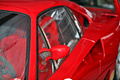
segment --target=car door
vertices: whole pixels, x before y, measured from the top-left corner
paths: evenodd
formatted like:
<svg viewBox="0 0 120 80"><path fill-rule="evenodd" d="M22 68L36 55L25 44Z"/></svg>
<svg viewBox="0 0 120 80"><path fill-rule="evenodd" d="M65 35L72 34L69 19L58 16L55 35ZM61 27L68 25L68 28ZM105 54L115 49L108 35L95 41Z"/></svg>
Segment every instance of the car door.
<svg viewBox="0 0 120 80"><path fill-rule="evenodd" d="M75 46L78 42L82 36L83 33L82 32L81 26L80 26L77 28L71 19L71 18L67 12L64 8L56 8L58 9L54 9L50 11L49 11L45 14L44 14L41 16L39 18L40 21L38 22L40 26L43 30L46 35L47 39L47 41L50 47L52 47L58 45L67 45L70 49L71 52L73 50ZM54 63L56 64L56 70L58 67L57 65L61 64L59 62L60 61L62 61L60 60L62 59L58 60L58 63Z"/></svg>
<svg viewBox="0 0 120 80"><path fill-rule="evenodd" d="M52 10L47 10L49 11L43 14L38 17L38 25L40 26L39 29L41 29L42 32L45 39L46 45L47 43L48 48L50 48L57 45L66 45L70 48L70 52L69 55L74 48L81 38L83 34L82 30L82 26L79 24L78 26L78 23L76 28L76 24L71 20L71 18L68 13L64 7L60 7ZM54 71L52 68L53 72L53 73L57 70L67 57L67 56L61 59L56 60L52 60L54 65L54 69L55 67ZM44 47L45 47L44 43L42 42L40 37L39 37L38 38L39 50ZM47 56L46 54L45 56L45 53L41 53L44 55L40 55L40 57L43 59L44 56L44 60ZM45 70L44 71L43 69L43 74L48 73L50 72L44 72ZM50 53L47 54L50 55ZM39 68L41 66L40 64ZM40 76L39 80L41 78ZM51 72L50 74L52 74ZM39 33L38 35L39 36Z"/></svg>
<svg viewBox="0 0 120 80"><path fill-rule="evenodd" d="M68 8L62 7L58 7L58 8L46 11L44 14L40 14L38 17L38 23L39 27L42 32L43 36L44 34L43 38L45 38L45 42L47 43L48 48L50 48L57 45L67 45L70 49L70 53L68 54L70 54L82 37L84 33L84 31L80 23L78 22L76 17L70 12ZM94 79L92 78L96 79L96 78L99 74L100 67L99 60L99 59L95 58L100 56L99 55L99 54L95 56L93 55L95 54L89 53L85 58L73 75L72 79ZM51 66L53 73L52 71L51 75L55 73L54 72L58 69L59 69L59 68L65 60L66 60L67 56L66 57L56 60L52 60L54 68L54 71L52 67ZM43 55L41 56L40 57L42 58L44 56L44 60L45 59L49 54L50 55L50 53L47 53L48 55L45 55L44 54L46 53L42 53ZM38 45L41 47L44 47L44 45L43 43ZM43 69L45 70L44 71L46 70L43 74L48 73L50 72L48 71L47 73L47 71L47 69ZM94 76L89 76L92 72L92 75ZM87 65L83 65L85 64L84 63L86 64L87 61ZM38 40L39 44L41 41L39 42ZM96 77L94 77L95 74ZM48 78L51 76L47 77ZM41 78L40 76L39 79ZM39 49L41 49L40 47ZM75 54L77 54L76 52Z"/></svg>

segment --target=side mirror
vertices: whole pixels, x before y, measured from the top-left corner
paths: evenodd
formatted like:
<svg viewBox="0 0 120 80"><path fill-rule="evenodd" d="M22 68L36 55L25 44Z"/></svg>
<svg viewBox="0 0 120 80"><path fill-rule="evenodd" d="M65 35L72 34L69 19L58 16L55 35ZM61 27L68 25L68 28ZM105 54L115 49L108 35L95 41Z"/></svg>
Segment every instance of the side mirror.
<svg viewBox="0 0 120 80"><path fill-rule="evenodd" d="M62 58L66 57L69 53L70 52L70 48L68 46L64 45L58 45L51 48L52 49L42 48L40 51L39 49L39 54L43 52L49 51L50 53L51 51L51 56L46 57L46 59L44 60L48 61L50 59L56 60Z"/></svg>

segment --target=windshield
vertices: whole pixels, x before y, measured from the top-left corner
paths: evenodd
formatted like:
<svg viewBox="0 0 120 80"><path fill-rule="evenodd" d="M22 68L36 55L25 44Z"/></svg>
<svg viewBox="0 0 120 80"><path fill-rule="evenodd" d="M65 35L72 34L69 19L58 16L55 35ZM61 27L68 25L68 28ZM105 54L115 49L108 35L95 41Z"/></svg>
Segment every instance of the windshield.
<svg viewBox="0 0 120 80"><path fill-rule="evenodd" d="M14 12L4 11L0 10L0 80L8 80L16 78L21 78L23 80L25 77L25 70L28 59L26 58L29 53L26 52L28 52L27 45L28 45L27 43L28 39L28 35L27 30L29 26L30 29L30 20L29 16L28 16L24 14Z"/></svg>
<svg viewBox="0 0 120 80"><path fill-rule="evenodd" d="M115 10L114 4L114 0L69 0L72 1L80 5L86 6L89 7L96 7L100 8L109 9Z"/></svg>

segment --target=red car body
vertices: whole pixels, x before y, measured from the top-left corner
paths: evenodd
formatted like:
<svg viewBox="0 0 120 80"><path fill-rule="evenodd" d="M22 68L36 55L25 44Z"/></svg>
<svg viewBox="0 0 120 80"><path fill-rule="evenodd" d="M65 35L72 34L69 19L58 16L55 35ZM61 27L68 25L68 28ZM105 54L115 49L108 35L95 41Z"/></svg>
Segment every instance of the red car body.
<svg viewBox="0 0 120 80"><path fill-rule="evenodd" d="M63 1L55 0L41 0L37 1L0 1L0 10L12 11L17 12L23 13L29 15L31 19L31 34L30 53L29 68L28 79L31 80L36 80L37 78L37 72L36 74L37 69L36 68L37 62L36 58L37 56L36 51L37 53L37 33L36 35L37 29L36 25L37 19L37 15L50 8L54 8L60 6L65 6L69 8L74 14L77 18L83 27L84 31L84 35L83 36L70 54L59 68L53 75L47 79L50 80L62 80L68 78L75 80L101 80L106 79L104 80L110 79L111 76L113 71L115 71L116 60L118 52L119 43L120 39L120 7L119 2L118 0L114 0L115 6L115 11L109 10L110 9L91 8L87 7L85 10L85 8L74 3L69 1L67 1L61 0ZM83 16L88 20L89 26L85 27L84 23L83 22L83 18L80 17L81 14ZM88 12L87 14L87 9L91 11L90 13Z"/></svg>

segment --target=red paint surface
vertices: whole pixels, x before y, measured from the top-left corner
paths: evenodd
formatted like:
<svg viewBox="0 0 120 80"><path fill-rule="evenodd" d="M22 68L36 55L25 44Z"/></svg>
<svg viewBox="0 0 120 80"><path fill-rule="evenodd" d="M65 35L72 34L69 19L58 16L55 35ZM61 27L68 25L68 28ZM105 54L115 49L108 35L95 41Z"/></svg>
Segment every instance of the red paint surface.
<svg viewBox="0 0 120 80"><path fill-rule="evenodd" d="M39 0L41 1L33 2L27 2L21 1L18 3L14 1L13 2L5 1L1 1L0 4L0 10L6 10L19 12L27 14L31 17L31 37L30 54L29 73L29 80L36 80L36 52L37 48L36 43L37 39L36 32L36 25L37 15L41 12L49 8L59 6L65 6L69 7L72 11L77 13L79 14L75 14L78 18L80 14L88 19L90 24L87 30L85 30L85 32L82 38L71 53L68 57L60 67L49 79L50 80L59 80L67 78L78 79L82 80L86 80L102 79L106 76L106 69L108 70L115 69L115 64L112 64L115 62L117 55L118 51L118 47L120 35L120 8L118 2L118 0L114 0L116 6L115 6L117 11L115 12L109 11L111 10L105 11L104 9L100 9L102 10L101 12L99 9L87 8L94 13L93 18L90 18L83 8L76 4L68 1L55 1L49 0L51 1L44 0L46 1ZM95 57L97 56L98 58ZM92 51L93 49L93 53Z"/></svg>

